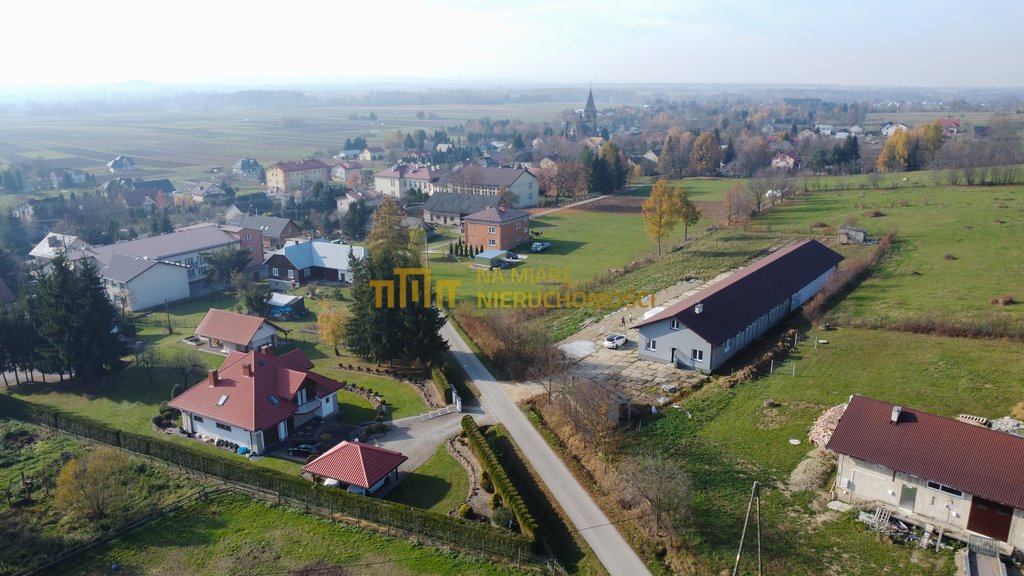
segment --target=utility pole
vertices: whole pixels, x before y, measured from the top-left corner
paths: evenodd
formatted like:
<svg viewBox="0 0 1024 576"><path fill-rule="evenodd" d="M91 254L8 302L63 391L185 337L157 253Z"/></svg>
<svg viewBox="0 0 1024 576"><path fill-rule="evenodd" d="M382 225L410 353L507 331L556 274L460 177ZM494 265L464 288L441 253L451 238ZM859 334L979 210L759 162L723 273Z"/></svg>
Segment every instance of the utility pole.
<svg viewBox="0 0 1024 576"><path fill-rule="evenodd" d="M757 572L758 576L762 575L761 535L760 516L760 485L758 481L754 481L751 494L749 501L738 550L734 567L732 572L732 576L738 576L740 563L742 555L744 542L752 507L756 500L756 507L757 553L758 568Z"/></svg>

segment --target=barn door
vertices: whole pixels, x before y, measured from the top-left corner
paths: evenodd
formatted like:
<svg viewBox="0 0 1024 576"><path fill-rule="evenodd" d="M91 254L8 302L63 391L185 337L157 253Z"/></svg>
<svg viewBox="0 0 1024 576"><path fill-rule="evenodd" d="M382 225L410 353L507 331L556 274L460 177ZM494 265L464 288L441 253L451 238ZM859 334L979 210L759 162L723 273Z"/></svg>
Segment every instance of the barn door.
<svg viewBox="0 0 1024 576"><path fill-rule="evenodd" d="M1008 539L1013 513L1013 508L979 497L973 496L968 520L967 529L1006 543Z"/></svg>
<svg viewBox="0 0 1024 576"><path fill-rule="evenodd" d="M913 511L916 502L917 488L903 484L901 489L900 498L900 508L910 511Z"/></svg>

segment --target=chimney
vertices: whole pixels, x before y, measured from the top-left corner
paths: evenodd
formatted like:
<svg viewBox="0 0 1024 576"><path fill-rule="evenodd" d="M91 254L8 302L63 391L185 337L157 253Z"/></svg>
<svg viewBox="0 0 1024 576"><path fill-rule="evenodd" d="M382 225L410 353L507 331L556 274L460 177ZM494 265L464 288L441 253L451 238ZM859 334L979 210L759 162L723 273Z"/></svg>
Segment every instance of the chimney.
<svg viewBox="0 0 1024 576"><path fill-rule="evenodd" d="M901 406L893 406L892 410L891 415L890 421L895 424L898 423L899 418L902 410Z"/></svg>
<svg viewBox="0 0 1024 576"><path fill-rule="evenodd" d="M209 374L210 386L214 387L219 384L219 373L217 369L209 369Z"/></svg>
<svg viewBox="0 0 1024 576"><path fill-rule="evenodd" d="M274 357L273 351L274 349L272 345L267 344L260 347L259 352L267 356Z"/></svg>
<svg viewBox="0 0 1024 576"><path fill-rule="evenodd" d="M695 314L701 314L703 311L704 307L703 303L697 303L694 309Z"/></svg>
<svg viewBox="0 0 1024 576"><path fill-rule="evenodd" d="M252 364L248 363L242 364L242 372L243 376L248 377L252 377L253 373Z"/></svg>

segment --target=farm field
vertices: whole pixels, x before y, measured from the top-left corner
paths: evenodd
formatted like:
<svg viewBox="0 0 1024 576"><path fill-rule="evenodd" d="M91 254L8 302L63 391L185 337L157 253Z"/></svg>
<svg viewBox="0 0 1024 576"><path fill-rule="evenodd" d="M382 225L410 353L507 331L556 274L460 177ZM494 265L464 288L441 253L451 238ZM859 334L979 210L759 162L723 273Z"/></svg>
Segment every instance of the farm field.
<svg viewBox="0 0 1024 576"><path fill-rule="evenodd" d="M104 165L119 153L134 157L138 168L132 177L192 180L208 179L213 168L227 169L242 156L255 158L266 166L277 161L308 157L319 151L342 147L346 138L365 137L371 145L380 145L398 130L405 132L421 127L429 132L486 116L493 119L516 118L525 121L549 121L559 112L578 107L580 103L561 102L506 105L339 106L320 103L295 107L246 107L170 108L155 110L54 116L7 114L0 126L0 163L30 163L41 157L50 168L67 167L89 171L101 178L109 173ZM347 119L352 114L366 116L372 112L379 116L377 121ZM437 118L416 119L420 110Z"/></svg>
<svg viewBox="0 0 1024 576"><path fill-rule="evenodd" d="M298 510L257 502L241 495L224 495L202 505L193 505L131 533L62 567L68 573L87 575L109 574L113 562L120 563L124 572L131 574L162 574L179 573L236 575L282 573L305 569L310 574L328 574L331 566L343 566L344 574L367 575L511 575L521 572L467 556L421 546L307 515Z"/></svg>

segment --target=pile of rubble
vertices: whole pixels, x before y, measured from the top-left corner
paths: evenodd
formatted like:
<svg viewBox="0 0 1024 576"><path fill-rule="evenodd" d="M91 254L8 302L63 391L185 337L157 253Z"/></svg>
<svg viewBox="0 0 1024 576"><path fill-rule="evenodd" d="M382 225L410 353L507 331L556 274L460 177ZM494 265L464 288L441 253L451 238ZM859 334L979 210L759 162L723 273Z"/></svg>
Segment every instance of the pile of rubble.
<svg viewBox="0 0 1024 576"><path fill-rule="evenodd" d="M845 403L825 410L822 414L812 425L808 434L810 442L822 448L824 448L837 426L840 419L848 405Z"/></svg>

